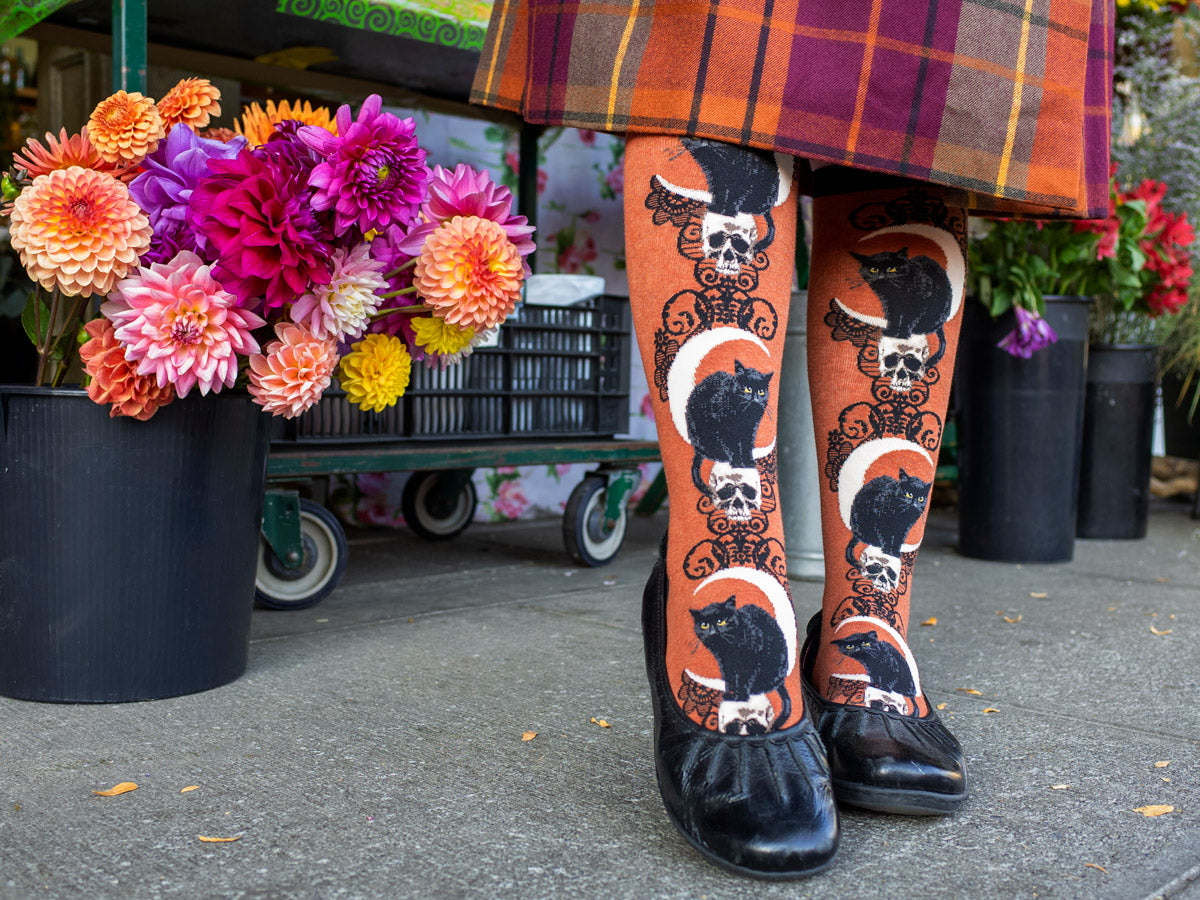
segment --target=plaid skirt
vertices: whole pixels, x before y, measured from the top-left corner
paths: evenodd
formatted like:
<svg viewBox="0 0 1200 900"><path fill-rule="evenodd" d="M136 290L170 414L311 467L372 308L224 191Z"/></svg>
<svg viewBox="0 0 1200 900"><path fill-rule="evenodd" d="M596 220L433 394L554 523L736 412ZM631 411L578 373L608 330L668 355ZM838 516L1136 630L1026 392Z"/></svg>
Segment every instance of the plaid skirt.
<svg viewBox="0 0 1200 900"><path fill-rule="evenodd" d="M772 0L496 0L472 92L472 101L518 113L528 122L613 132L690 135L782 152L813 161L877 171L964 189L970 209L996 214L1095 217L1107 216L1114 14L1113 0Z"/></svg>

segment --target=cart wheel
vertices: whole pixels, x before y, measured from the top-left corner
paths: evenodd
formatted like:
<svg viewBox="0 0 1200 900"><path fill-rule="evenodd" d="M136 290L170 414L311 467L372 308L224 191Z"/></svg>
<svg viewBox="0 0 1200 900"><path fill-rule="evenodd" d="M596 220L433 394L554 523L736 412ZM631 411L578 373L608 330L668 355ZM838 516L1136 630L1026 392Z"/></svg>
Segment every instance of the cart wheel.
<svg viewBox="0 0 1200 900"><path fill-rule="evenodd" d="M265 539L260 539L260 554L256 577L256 599L262 605L273 609L294 610L311 607L328 595L339 583L347 564L348 546L343 528L335 516L321 505L306 499L300 499L300 525L304 559L299 566L292 568L285 567Z"/></svg>
<svg viewBox="0 0 1200 900"><path fill-rule="evenodd" d="M464 481L458 494L448 499L440 495L436 489L440 476L439 472L414 472L406 483L401 498L401 508L407 524L418 536L430 541L442 541L452 539L465 531L472 521L477 503L476 489L470 479Z"/></svg>
<svg viewBox="0 0 1200 900"><path fill-rule="evenodd" d="M564 540L568 555L581 564L589 566L601 566L610 562L619 551L625 535L627 523L627 511L624 507L610 529L605 527L605 514L607 481L602 477L587 476L574 489L565 507L563 522Z"/></svg>

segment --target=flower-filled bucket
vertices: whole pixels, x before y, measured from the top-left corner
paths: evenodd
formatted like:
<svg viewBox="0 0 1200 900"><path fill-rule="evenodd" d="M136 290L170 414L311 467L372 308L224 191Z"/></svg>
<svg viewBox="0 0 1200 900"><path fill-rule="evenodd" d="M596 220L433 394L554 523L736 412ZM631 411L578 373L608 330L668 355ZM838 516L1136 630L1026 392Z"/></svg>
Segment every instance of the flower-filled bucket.
<svg viewBox="0 0 1200 900"><path fill-rule="evenodd" d="M0 695L33 701L106 702L157 699L205 690L234 681L247 667L270 418L244 394L186 398L165 406L147 422L125 417L113 419L82 390L0 386L0 610Z"/></svg>

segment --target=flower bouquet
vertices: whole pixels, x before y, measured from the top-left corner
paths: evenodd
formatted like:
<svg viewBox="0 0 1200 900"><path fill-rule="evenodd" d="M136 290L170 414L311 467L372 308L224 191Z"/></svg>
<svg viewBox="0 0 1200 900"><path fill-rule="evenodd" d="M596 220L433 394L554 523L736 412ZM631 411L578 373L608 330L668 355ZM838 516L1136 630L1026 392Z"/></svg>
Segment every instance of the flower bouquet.
<svg viewBox="0 0 1200 900"><path fill-rule="evenodd" d="M439 367L462 360L515 310L534 245L526 218L512 214L511 192L468 166L428 168L412 121L384 112L378 95L366 98L355 117L348 105L331 114L306 104L252 105L233 130L205 128L220 114L219 92L203 78L184 79L159 101L120 91L98 104L81 133L28 141L2 184L11 242L35 287L21 319L37 351L36 384L58 386L78 359L90 398L111 407L111 415L146 419L178 397L245 388L256 403L276 416L295 417L316 404L336 374L350 401L375 412L395 403L408 386L413 362Z"/></svg>
<svg viewBox="0 0 1200 900"><path fill-rule="evenodd" d="M1093 298L1089 340L1095 343L1153 342L1161 330L1157 319L1177 313L1186 301L1187 284L1192 274L1188 250L1195 237L1185 214L1168 213L1160 206L1167 186L1147 180L1131 189L1120 188L1114 167L1110 182L1110 213L1106 219L1082 221L996 219L970 241L970 278L973 291L995 317L1013 308L1018 326L999 343L1010 354L1027 358L1057 338L1043 318L1045 295L1069 295Z"/></svg>

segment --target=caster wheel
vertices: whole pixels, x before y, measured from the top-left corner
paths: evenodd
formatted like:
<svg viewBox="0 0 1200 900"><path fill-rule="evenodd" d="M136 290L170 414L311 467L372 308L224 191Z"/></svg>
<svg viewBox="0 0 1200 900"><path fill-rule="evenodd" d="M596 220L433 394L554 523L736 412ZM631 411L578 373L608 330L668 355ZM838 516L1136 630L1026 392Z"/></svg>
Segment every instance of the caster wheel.
<svg viewBox="0 0 1200 900"><path fill-rule="evenodd" d="M335 589L343 574L347 563L348 548L344 530L336 517L322 506L303 498L300 502L300 520L303 560L299 566L292 568L285 567L265 539L260 539L260 552L256 578L256 601L271 609L294 610L312 607Z"/></svg>
<svg viewBox="0 0 1200 900"><path fill-rule="evenodd" d="M452 539L465 531L472 521L477 503L476 489L469 478L463 482L458 493L450 497L443 496L437 489L440 480L444 475L438 472L414 472L406 483L401 498L401 508L407 524L414 533L427 540L440 541Z"/></svg>
<svg viewBox="0 0 1200 900"><path fill-rule="evenodd" d="M605 514L607 482L603 477L586 477L573 491L565 507L563 523L565 545L568 555L578 563L592 567L606 565L616 556L623 542L627 525L627 511L623 506L619 516L610 527L606 527Z"/></svg>

